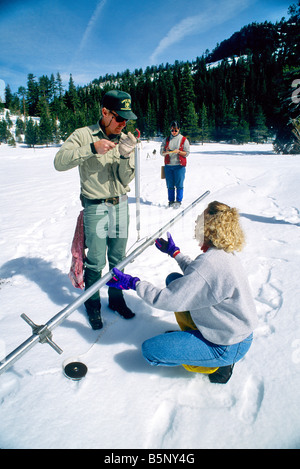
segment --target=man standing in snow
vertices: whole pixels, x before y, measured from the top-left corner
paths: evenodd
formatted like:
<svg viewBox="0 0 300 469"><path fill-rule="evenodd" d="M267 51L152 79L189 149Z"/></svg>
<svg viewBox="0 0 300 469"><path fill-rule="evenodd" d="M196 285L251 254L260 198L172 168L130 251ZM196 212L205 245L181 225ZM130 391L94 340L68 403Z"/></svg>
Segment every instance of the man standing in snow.
<svg viewBox="0 0 300 469"><path fill-rule="evenodd" d="M130 189L128 185L134 177L134 151L137 141L130 131L127 135L122 132L128 120L138 119L131 109L131 98L129 94L119 90L114 90L105 94L102 101L101 118L97 124L77 129L65 142L55 157L54 164L57 171L64 171L78 166L81 186L81 199L83 207L84 231L85 245L88 250L85 262L85 290L101 278L102 271L106 263L106 251L110 270L124 259L128 235L129 214L127 193ZM99 291L84 303L92 329L99 329L103 327ZM109 307L126 319L134 318L134 313L127 307L121 291L115 288L109 288Z"/></svg>
<svg viewBox="0 0 300 469"><path fill-rule="evenodd" d="M180 133L179 125L175 120L171 124L171 135L163 140L160 151L161 155L164 156L165 166L165 173L168 195L169 206L172 206L177 209L181 204L183 197L184 182L186 169L186 159L189 154L190 150L189 142L186 137L183 137ZM175 197L175 187L176 189L176 200Z"/></svg>

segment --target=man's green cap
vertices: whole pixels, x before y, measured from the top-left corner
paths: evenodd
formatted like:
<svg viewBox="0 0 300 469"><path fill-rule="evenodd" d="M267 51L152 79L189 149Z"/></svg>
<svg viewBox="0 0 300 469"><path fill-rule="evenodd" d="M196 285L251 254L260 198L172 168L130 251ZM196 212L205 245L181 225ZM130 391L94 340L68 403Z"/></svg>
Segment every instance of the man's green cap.
<svg viewBox="0 0 300 469"><path fill-rule="evenodd" d="M123 118L129 120L136 120L137 116L132 112L131 107L131 97L128 93L118 90L114 90L106 93L103 98L102 102L102 106L109 110L114 111Z"/></svg>

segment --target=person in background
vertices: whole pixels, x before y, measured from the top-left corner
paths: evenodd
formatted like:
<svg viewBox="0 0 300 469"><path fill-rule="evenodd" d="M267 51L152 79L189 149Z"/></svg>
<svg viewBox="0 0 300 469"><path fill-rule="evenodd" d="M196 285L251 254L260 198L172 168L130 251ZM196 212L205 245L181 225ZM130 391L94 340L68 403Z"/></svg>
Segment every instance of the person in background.
<svg viewBox="0 0 300 469"><path fill-rule="evenodd" d="M146 340L142 346L142 352L145 358L151 365L174 366L183 365L188 371L208 374L212 383L225 383L230 379L234 364L245 356L251 346L254 330L257 324L257 313L246 274L235 251L240 251L244 244L244 235L240 225L238 211L223 203L217 201L210 203L202 215L196 219L195 236L203 253L193 260L181 253L169 233L167 240L160 238L156 240L156 247L176 260L183 273L171 273L166 280L167 287L160 289L148 282L113 269L114 277L107 283L123 289L133 289L148 304L161 310L176 311L175 315L181 331L165 333Z"/></svg>
<svg viewBox="0 0 300 469"><path fill-rule="evenodd" d="M102 271L106 264L106 254L111 269L124 259L128 235L129 214L127 193L130 189L128 185L135 176L134 157L134 150L137 140L130 132L126 135L123 131L128 120L134 120L138 117L131 111L131 95L117 89L106 93L103 98L102 103L100 120L94 125L77 129L64 143L56 155L54 162L56 170L63 171L78 167L80 176L81 192L80 196L83 207L84 239L87 250L87 256L85 260L84 273L85 290L101 278ZM99 290L84 303L90 323L93 329L99 329L103 327L101 312L101 305ZM113 287L108 290L109 300L109 307L126 319L134 318L134 313L127 307L121 291Z"/></svg>
<svg viewBox="0 0 300 469"><path fill-rule="evenodd" d="M190 145L188 139L180 134L180 128L177 122L173 121L170 127L171 131L170 136L163 140L160 150L161 155L164 156L166 185L167 185L169 207L178 208L181 204L183 199L184 183L186 168L187 157L190 151Z"/></svg>

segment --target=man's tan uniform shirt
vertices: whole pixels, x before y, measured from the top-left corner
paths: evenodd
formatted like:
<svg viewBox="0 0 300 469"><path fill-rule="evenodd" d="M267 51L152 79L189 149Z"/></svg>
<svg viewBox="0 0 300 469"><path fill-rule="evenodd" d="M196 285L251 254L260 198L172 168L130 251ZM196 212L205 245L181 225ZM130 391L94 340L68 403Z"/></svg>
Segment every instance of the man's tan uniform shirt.
<svg viewBox="0 0 300 469"><path fill-rule="evenodd" d="M77 129L68 138L55 156L54 165L57 171L64 171L78 166L79 170L81 187L81 194L88 199L103 199L123 195L130 191L129 184L133 179L135 171L134 158L134 151L130 154L129 158L124 158L120 156L118 144L114 148L103 155L93 153L91 144L101 139L109 139L98 124ZM120 135L111 140L115 143L119 142Z"/></svg>

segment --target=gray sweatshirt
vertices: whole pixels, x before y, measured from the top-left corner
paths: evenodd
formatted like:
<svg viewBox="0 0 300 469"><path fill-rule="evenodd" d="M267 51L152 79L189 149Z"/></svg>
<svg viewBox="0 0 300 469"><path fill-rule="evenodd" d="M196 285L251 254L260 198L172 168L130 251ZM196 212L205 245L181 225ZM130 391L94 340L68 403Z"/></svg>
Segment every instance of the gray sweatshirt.
<svg viewBox="0 0 300 469"><path fill-rule="evenodd" d="M164 289L157 288L147 281L139 281L136 288L137 294L148 304L158 309L169 311L189 311L194 322L204 338L218 345L230 345L241 342L252 333L257 324L257 314L247 277L238 257L234 254L210 247L207 252L200 255L193 261L188 257L180 253L175 258L183 272L183 277L173 281Z"/></svg>
<svg viewBox="0 0 300 469"><path fill-rule="evenodd" d="M181 141L183 136L180 133L176 136L170 135L169 148L172 151L180 148ZM174 154L170 153L170 161L169 165L179 165L180 163L179 157L176 153ZM190 152L190 145L188 139L186 139L184 143L183 149L186 153L187 158ZM162 142L160 150L161 156L165 150L166 141L166 137Z"/></svg>

